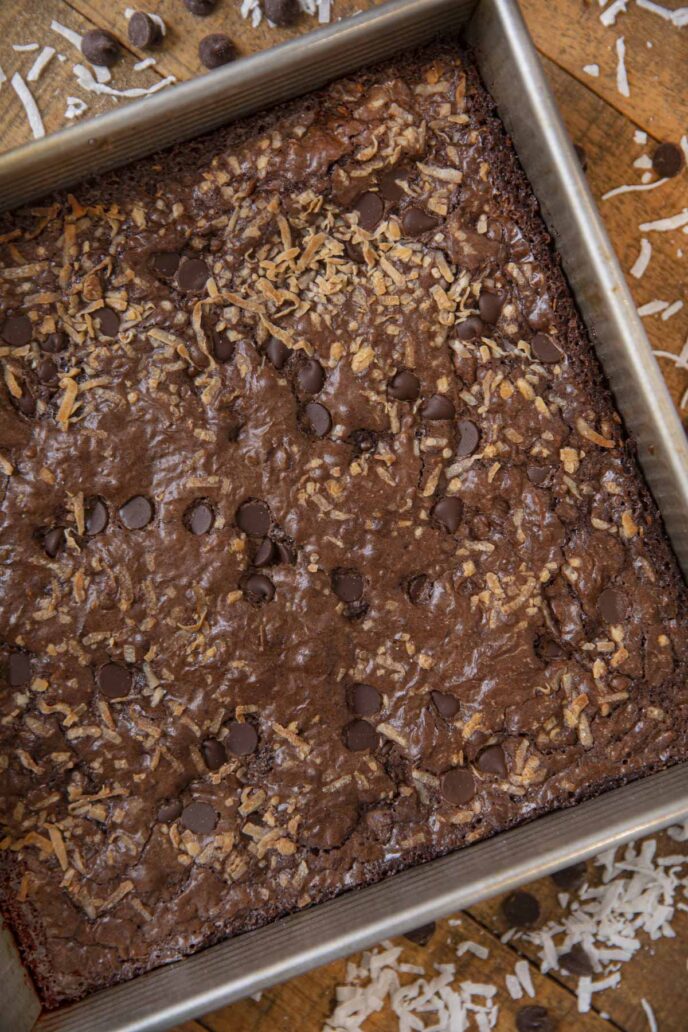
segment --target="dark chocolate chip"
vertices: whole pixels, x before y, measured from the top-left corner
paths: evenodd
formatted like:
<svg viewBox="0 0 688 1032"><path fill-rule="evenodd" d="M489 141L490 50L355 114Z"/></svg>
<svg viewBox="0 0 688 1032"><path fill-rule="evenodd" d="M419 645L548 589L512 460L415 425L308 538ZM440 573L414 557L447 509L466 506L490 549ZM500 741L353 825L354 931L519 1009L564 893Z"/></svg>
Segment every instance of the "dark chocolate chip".
<svg viewBox="0 0 688 1032"><path fill-rule="evenodd" d="M156 274L165 278L172 278L176 273L179 267L180 261L180 256L177 252L171 251L156 252L151 256L150 263L153 270Z"/></svg>
<svg viewBox="0 0 688 1032"><path fill-rule="evenodd" d="M4 341L11 346L16 347L21 347L27 344L31 340L32 334L32 323L28 316L22 315L16 315L7 317L2 326L1 335Z"/></svg>
<svg viewBox="0 0 688 1032"><path fill-rule="evenodd" d="M416 236L427 232L435 228L439 225L439 219L420 208L414 206L406 209L402 218L402 227L404 232L410 236Z"/></svg>
<svg viewBox="0 0 688 1032"><path fill-rule="evenodd" d="M454 695L434 690L431 693L432 701L438 712L442 716L447 719L451 719L456 715L459 710L460 706L459 702Z"/></svg>
<svg viewBox="0 0 688 1032"><path fill-rule="evenodd" d="M150 500L146 496L140 495L132 497L120 507L119 512L120 518L125 527L130 530L142 529L150 523L153 517L153 506Z"/></svg>
<svg viewBox="0 0 688 1032"><path fill-rule="evenodd" d="M603 620L611 624L618 624L622 622L627 612L627 606L624 594L616 588L609 586L602 591L598 600L598 610Z"/></svg>
<svg viewBox="0 0 688 1032"><path fill-rule="evenodd" d="M477 425L470 420L466 419L459 421L457 429L458 433L458 439L456 452L457 456L461 458L469 456L477 449L480 439L480 435Z"/></svg>
<svg viewBox="0 0 688 1032"><path fill-rule="evenodd" d="M564 358L564 354L558 346L547 333L536 333L531 342L531 346L534 356L541 362L547 364L558 363Z"/></svg>
<svg viewBox="0 0 688 1032"><path fill-rule="evenodd" d="M372 751L376 749L379 741L377 733L372 725L365 720L361 719L354 719L344 728L344 740L348 749L355 752L366 751Z"/></svg>
<svg viewBox="0 0 688 1032"><path fill-rule="evenodd" d="M66 349L67 345L66 335L62 332L58 332L50 333L40 346L42 350L48 353L56 354L61 352Z"/></svg>
<svg viewBox="0 0 688 1032"><path fill-rule="evenodd" d="M357 601L362 597L364 589L364 581L362 575L356 569L350 568L338 568L333 571L331 581L332 585L332 589L336 596L343 601L348 603Z"/></svg>
<svg viewBox="0 0 688 1032"><path fill-rule="evenodd" d="M456 331L458 338L465 341L476 339L484 334L485 328L483 321L478 316L472 315L459 323Z"/></svg>
<svg viewBox="0 0 688 1032"><path fill-rule="evenodd" d="M294 563L295 559L295 553L289 544L282 541L276 541L274 545L276 556L275 562L277 563L286 565Z"/></svg>
<svg viewBox="0 0 688 1032"><path fill-rule="evenodd" d="M477 762L477 767L482 773L493 774L503 779L507 774L507 769L504 751L499 744L490 745L480 753Z"/></svg>
<svg viewBox="0 0 688 1032"><path fill-rule="evenodd" d="M85 33L81 41L81 50L84 57L93 65L110 68L119 60L121 53L119 42L110 32L100 29L92 29Z"/></svg>
<svg viewBox="0 0 688 1032"><path fill-rule="evenodd" d="M10 687L20 687L29 683L31 676L31 671L30 658L28 654L20 651L10 653L8 659L7 675L8 681Z"/></svg>
<svg viewBox="0 0 688 1032"><path fill-rule="evenodd" d="M304 394L317 394L323 387L325 380L325 374L322 366L318 360L312 358L305 361L298 370L296 377L297 386L300 392Z"/></svg>
<svg viewBox="0 0 688 1032"><path fill-rule="evenodd" d="M216 826L217 822L217 814L214 808L208 803L199 801L191 803L184 808L181 815L181 822L187 829L196 834L202 835L206 835L212 832Z"/></svg>
<svg viewBox="0 0 688 1032"><path fill-rule="evenodd" d="M587 171L587 154L584 147L578 143L574 143L573 147L579 162L583 171Z"/></svg>
<svg viewBox="0 0 688 1032"><path fill-rule="evenodd" d="M97 681L100 691L108 698L112 699L127 696L131 688L132 678L130 671L123 665L113 661L109 661L101 666L97 673Z"/></svg>
<svg viewBox="0 0 688 1032"><path fill-rule="evenodd" d="M214 522L214 513L212 508L206 501L198 500L188 507L184 515L183 521L186 528L190 533L199 536L208 533L212 527Z"/></svg>
<svg viewBox="0 0 688 1032"><path fill-rule="evenodd" d="M537 486L541 486L547 479L549 471L546 467L532 466L528 466L526 470L527 475L530 481Z"/></svg>
<svg viewBox="0 0 688 1032"><path fill-rule="evenodd" d="M95 496L85 500L84 507L85 531L88 536L94 536L101 533L107 526L109 518L107 506L101 498Z"/></svg>
<svg viewBox="0 0 688 1032"><path fill-rule="evenodd" d="M262 6L265 17L273 24L279 27L288 27L294 24L298 20L301 10L298 0L262 0Z"/></svg>
<svg viewBox="0 0 688 1032"><path fill-rule="evenodd" d="M440 791L444 798L451 804L460 806L468 804L475 796L475 781L471 772L464 768L458 767L447 771L440 777Z"/></svg>
<svg viewBox="0 0 688 1032"><path fill-rule="evenodd" d="M351 709L357 716L362 717L372 716L380 710L382 703L382 698L380 692L373 686L363 683L354 683L349 690L349 705Z"/></svg>
<svg viewBox="0 0 688 1032"><path fill-rule="evenodd" d="M558 959L559 965L563 970L572 975L577 977L593 975L594 970L593 965L589 956L584 949L581 944L574 944L570 950L560 955Z"/></svg>
<svg viewBox="0 0 688 1032"><path fill-rule="evenodd" d="M671 178L675 176L680 172L683 165L683 158L680 149L674 144L670 142L662 142L656 149L652 157L652 166L657 175L663 178Z"/></svg>
<svg viewBox="0 0 688 1032"><path fill-rule="evenodd" d="M34 396L24 384L22 395L19 398L13 399L14 403L19 411L26 416L31 416L35 413L36 407L36 402Z"/></svg>
<svg viewBox="0 0 688 1032"><path fill-rule="evenodd" d="M278 370L282 369L291 355L291 350L282 341L275 337L271 337L266 346L265 352L267 357L273 366Z"/></svg>
<svg viewBox="0 0 688 1032"><path fill-rule="evenodd" d="M550 876L556 886L564 891L571 892L577 890L583 883L587 876L587 863L583 861L554 872Z"/></svg>
<svg viewBox="0 0 688 1032"><path fill-rule="evenodd" d="M303 418L305 429L317 437L323 437L328 434L332 426L332 422L330 414L327 408L322 404L315 402L310 402L305 407L303 413Z"/></svg>
<svg viewBox="0 0 688 1032"><path fill-rule="evenodd" d="M241 504L236 511L235 517L238 528L248 535L256 537L266 537L271 525L271 517L269 508L265 502L257 499L249 499Z"/></svg>
<svg viewBox="0 0 688 1032"><path fill-rule="evenodd" d="M450 399L444 395L438 394L434 394L425 400L422 404L420 410L421 418L427 421L435 421L453 419L455 412L454 405Z"/></svg>
<svg viewBox="0 0 688 1032"><path fill-rule="evenodd" d="M448 532L453 534L459 527L463 513L463 505L460 499L452 496L446 496L438 501L433 507L431 511L431 515L435 522Z"/></svg>
<svg viewBox="0 0 688 1032"><path fill-rule="evenodd" d="M388 170L381 175L379 183L380 192L385 200L391 203L396 203L405 196L405 191L399 182L406 181L410 171L395 167Z"/></svg>
<svg viewBox="0 0 688 1032"><path fill-rule="evenodd" d="M484 323L493 324L497 323L502 311L504 301L501 296L492 292L484 289L479 296L479 306L480 316Z"/></svg>
<svg viewBox="0 0 688 1032"><path fill-rule="evenodd" d="M46 384L51 384L56 382L58 378L58 369L54 361L50 358L44 358L39 363L36 370L36 374L40 382Z"/></svg>
<svg viewBox="0 0 688 1032"><path fill-rule="evenodd" d="M225 740L227 750L234 756L243 756L252 754L256 750L258 743L258 735L252 724L245 722L232 722L228 725L228 734Z"/></svg>
<svg viewBox="0 0 688 1032"><path fill-rule="evenodd" d="M147 14L142 12L136 12L129 18L128 29L128 39L137 48L144 49L155 46L161 42L162 38L162 31L158 22Z"/></svg>
<svg viewBox="0 0 688 1032"><path fill-rule="evenodd" d="M120 323L120 315L110 307L106 306L94 312L94 317L100 332L104 336L110 338L114 338L118 335Z"/></svg>
<svg viewBox="0 0 688 1032"><path fill-rule="evenodd" d="M356 244L351 240L346 240L344 243L344 250L347 257L352 261L358 264L363 263L365 259L360 245Z"/></svg>
<svg viewBox="0 0 688 1032"><path fill-rule="evenodd" d="M501 903L501 909L510 927L529 927L535 925L540 918L541 908L536 898L530 893L519 890L508 895Z"/></svg>
<svg viewBox="0 0 688 1032"><path fill-rule="evenodd" d="M225 749L222 743L216 739L210 738L203 741L201 749L204 761L209 770L213 771L219 769L227 760Z"/></svg>
<svg viewBox="0 0 688 1032"><path fill-rule="evenodd" d="M187 9L193 14L199 17L204 17L210 15L214 10L217 4L217 0L184 0L184 3Z"/></svg>
<svg viewBox="0 0 688 1032"><path fill-rule="evenodd" d="M277 550L274 544L269 538L265 538L259 545L254 557L253 565L259 568L266 567L274 564L278 561L277 554Z"/></svg>
<svg viewBox="0 0 688 1032"><path fill-rule="evenodd" d="M233 356L235 349L235 345L226 334L216 331L212 331L213 353L215 358L219 363L224 364L230 361Z"/></svg>
<svg viewBox="0 0 688 1032"><path fill-rule="evenodd" d="M225 65L235 60L238 55L236 47L230 38L225 33L212 33L201 39L199 46L199 57L203 65L209 69L214 69Z"/></svg>
<svg viewBox="0 0 688 1032"><path fill-rule="evenodd" d="M163 802L158 811L157 816L158 821L165 823L171 823L181 815L182 811L182 805L179 799L175 799Z"/></svg>
<svg viewBox="0 0 688 1032"><path fill-rule="evenodd" d="M368 191L359 196L354 205L354 211L358 212L359 220L359 225L365 230L369 232L373 231L380 221L384 212L384 205L379 193Z"/></svg>
<svg viewBox="0 0 688 1032"><path fill-rule="evenodd" d="M407 583L406 590L409 600L415 605L427 604L432 599L433 583L430 578L423 574L417 574L410 578Z"/></svg>
<svg viewBox="0 0 688 1032"><path fill-rule="evenodd" d="M252 574L244 581L243 588L244 595L248 601L254 604L258 604L269 602L274 598L275 592L275 588L273 582L266 576L262 574Z"/></svg>
<svg viewBox="0 0 688 1032"><path fill-rule="evenodd" d="M538 1005L527 1005L519 1009L516 1015L516 1024L517 1032L554 1032L554 1025L549 1013L545 1007Z"/></svg>
<svg viewBox="0 0 688 1032"><path fill-rule="evenodd" d="M56 527L49 530L45 533L43 542L45 551L50 558L55 558L62 549L66 540L65 537L64 529L60 527Z"/></svg>
<svg viewBox="0 0 688 1032"><path fill-rule="evenodd" d="M378 443L378 435L372 430L365 428L361 428L351 432L347 439L354 449L357 454L374 452Z"/></svg>
<svg viewBox="0 0 688 1032"><path fill-rule="evenodd" d="M407 369L401 369L395 373L388 383L388 392L390 396L396 400L405 401L414 401L418 398L420 391L420 382L418 378L414 373Z"/></svg>
<svg viewBox="0 0 688 1032"><path fill-rule="evenodd" d="M404 933L404 937L419 946L426 946L434 935L436 928L436 924L434 921L427 924L423 925Z"/></svg>
<svg viewBox="0 0 688 1032"><path fill-rule="evenodd" d="M176 281L179 288L185 292L198 293L204 290L208 279L210 275L207 265L202 259L192 258L184 261L180 264L176 276Z"/></svg>

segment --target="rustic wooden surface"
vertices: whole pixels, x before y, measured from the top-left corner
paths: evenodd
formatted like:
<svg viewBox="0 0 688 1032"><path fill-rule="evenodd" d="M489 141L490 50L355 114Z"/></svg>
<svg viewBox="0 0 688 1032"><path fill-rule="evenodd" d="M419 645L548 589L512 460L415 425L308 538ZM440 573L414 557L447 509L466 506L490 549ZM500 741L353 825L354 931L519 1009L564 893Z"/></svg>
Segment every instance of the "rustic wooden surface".
<svg viewBox="0 0 688 1032"><path fill-rule="evenodd" d="M612 27L601 26L598 0L522 0L522 7L572 138L586 151L588 178L622 265L628 273L640 251L640 223L675 214L688 206L687 171L655 190L627 193L605 201L601 195L618 185L639 182L641 173L632 163L665 139L678 143L682 134L688 135L688 32L631 2ZM149 86L169 74L180 80L203 72L196 52L201 36L214 31L228 32L245 55L315 27L315 19L305 17L294 31L273 30L265 23L255 30L239 16L239 0L221 0L214 15L195 20L178 0L150 0L139 5L132 0L0 0L0 64L8 80L16 70L25 76L39 52L16 52L11 45L36 42L53 46L67 59L54 58L37 83L30 84L48 132L64 127L66 96L82 97L90 105L85 118L127 101L84 93L75 82L73 65L82 61L75 48L50 28L53 18L79 33L97 25L113 31L125 45L125 55L112 74L115 87ZM547 1007L558 1032L602 1032L606 1029L642 1032L649 1027L640 1003L643 997L652 1004L661 1032L683 1032L688 1025L688 913L680 911L674 923L676 939L663 939L642 951L623 968L621 987L595 996L590 1014L577 1014L573 979L560 975L543 977L531 966L538 1002ZM179 1032L319 1032L331 1010L335 987L343 981L346 961L339 961L264 993L259 1001L247 1000L178 1027ZM460 976L504 987L504 976L521 956L535 959L527 945L503 945L498 938L506 927L496 899L471 908L458 928L442 921L425 948L403 939L407 960L432 973L434 964L456 960L456 939L468 937L490 948L489 960L481 961L467 953L458 963ZM640 281L628 276L637 305L653 300L684 301L684 307L667 321L658 314L644 319L653 348L678 356L684 347L688 355L688 237L679 231L647 234L654 249L647 271ZM156 66L138 72L132 66L146 55L127 44L125 8L129 6L154 11L164 18L169 31L162 48L155 52ZM0 149L8 149L30 139L30 126L9 80L0 86ZM682 416L688 416L688 362L662 358L660 362L676 404L683 402ZM557 917L557 893L550 879L545 879L528 888L540 900L544 919ZM622 97L616 86L616 39L625 38L630 97ZM501 990L498 1032L514 1030L517 1006ZM398 1026L389 1011L383 1010L366 1024L366 1032L391 1032ZM333 0L335 16L343 16L372 5L370 0ZM688 849L662 837L661 848L674 854ZM649 134L645 146L633 142L637 128ZM599 64L600 75L593 79L582 68ZM678 0L661 0L666 8L678 8Z"/></svg>

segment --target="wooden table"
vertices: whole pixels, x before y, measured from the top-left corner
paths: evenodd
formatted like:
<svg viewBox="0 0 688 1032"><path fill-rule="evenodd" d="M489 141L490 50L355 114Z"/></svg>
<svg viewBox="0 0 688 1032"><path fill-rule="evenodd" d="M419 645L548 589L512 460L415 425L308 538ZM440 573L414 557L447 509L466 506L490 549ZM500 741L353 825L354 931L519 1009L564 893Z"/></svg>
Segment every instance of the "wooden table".
<svg viewBox="0 0 688 1032"><path fill-rule="evenodd" d="M522 0L522 6L571 136L585 150L589 180L623 267L629 271L639 255L641 234L651 242L652 256L643 278L628 277L638 306L654 300L668 302L663 311L646 317L645 324L654 349L672 357L660 357L663 372L684 419L688 419L688 238L682 231L640 233L639 225L688 209L688 174L686 170L656 189L624 193L603 201L604 193L623 184L639 183L643 170L632 165L664 139L678 144L682 134L688 136L688 32L631 0L612 26L601 25L599 0ZM31 138L26 114L10 81L16 71L25 77L40 51L14 51L13 44L47 43L58 51L37 81L29 83L48 133L65 125L66 96L82 97L89 105L87 116L127 101L86 93L76 84L72 66L81 60L73 45L49 28L53 19L80 33L94 26L109 28L126 44L126 55L114 71L113 82L119 89L150 85L171 74L180 80L200 73L197 46L202 35L219 30L231 35L242 53L250 53L314 27L314 19L304 18L296 31L272 30L265 22L255 30L239 16L239 0L220 0L215 14L202 20L191 17L180 0L149 0L136 6L132 0L6 0L0 4L0 64L9 80L0 87L1 148L8 149ZM621 987L595 996L590 1014L578 1015L571 977L541 976L535 965L531 969L539 1003L547 1006L559 1032L603 1032L612 1028L626 1032L644 1032L649 1026L639 1001L645 997L653 1007L661 1032L683 1032L688 1026L688 913L682 911L674 922L677 938L655 942L624 966ZM331 1010L334 988L344 980L345 962L341 960L265 993L259 1001L247 1000L179 1028L176 1032L319 1032ZM432 973L434 963L456 961L456 938L469 938L490 948L488 961L466 954L461 960L461 977L504 986L504 975L520 957L535 955L531 947L500 943L506 924L496 899L474 907L462 916L460 929L441 921L427 947L404 940L406 959ZM125 8L132 5L161 14L169 30L154 67L136 71L134 63L149 55L133 51L127 42ZM528 888L540 901L545 919L556 917L559 907L555 886L548 878ZM624 38L631 96L624 97L617 88L617 38ZM501 991L498 1032L515 1029L515 1014L524 1001L514 1003ZM397 1020L385 1009L368 1022L365 1029L393 1032ZM343 16L371 5L367 0L333 0L334 14ZM673 853L688 850L662 836L659 847ZM665 9L678 7L678 0L662 0ZM635 141L638 130L648 135L644 144ZM598 65L596 78L583 69Z"/></svg>

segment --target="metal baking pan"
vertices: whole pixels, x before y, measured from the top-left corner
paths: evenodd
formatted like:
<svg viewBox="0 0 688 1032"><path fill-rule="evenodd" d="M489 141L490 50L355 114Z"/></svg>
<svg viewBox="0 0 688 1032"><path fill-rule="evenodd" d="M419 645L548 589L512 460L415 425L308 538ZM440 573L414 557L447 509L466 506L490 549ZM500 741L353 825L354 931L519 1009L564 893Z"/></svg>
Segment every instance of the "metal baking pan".
<svg viewBox="0 0 688 1032"><path fill-rule="evenodd" d="M6 154L0 158L0 208L8 208L165 146L321 85L338 76L405 49L465 29L485 81L499 108L562 256L568 278L628 428L638 444L640 460L685 574L688 570L688 444L593 201L553 101L515 0L398 0L125 108ZM688 762L564 811L555 813L477 844L233 939L57 1011L43 1014L6 928L0 936L0 1031L8 1032L136 1032L163 1029L399 933L548 872L688 816Z"/></svg>

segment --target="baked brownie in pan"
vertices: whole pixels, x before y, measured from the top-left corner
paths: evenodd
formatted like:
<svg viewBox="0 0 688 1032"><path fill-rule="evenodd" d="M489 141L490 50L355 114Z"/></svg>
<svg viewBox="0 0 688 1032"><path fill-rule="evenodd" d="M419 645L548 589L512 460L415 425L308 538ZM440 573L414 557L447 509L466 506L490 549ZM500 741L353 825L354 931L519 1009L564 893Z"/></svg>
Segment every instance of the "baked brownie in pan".
<svg viewBox="0 0 688 1032"><path fill-rule="evenodd" d="M317 93L3 218L1 227L2 503L0 618L2 657L0 899L46 1006L55 1006L275 918L584 798L686 756L688 714L686 591L525 178L470 58L455 45L436 46L342 80Z"/></svg>

